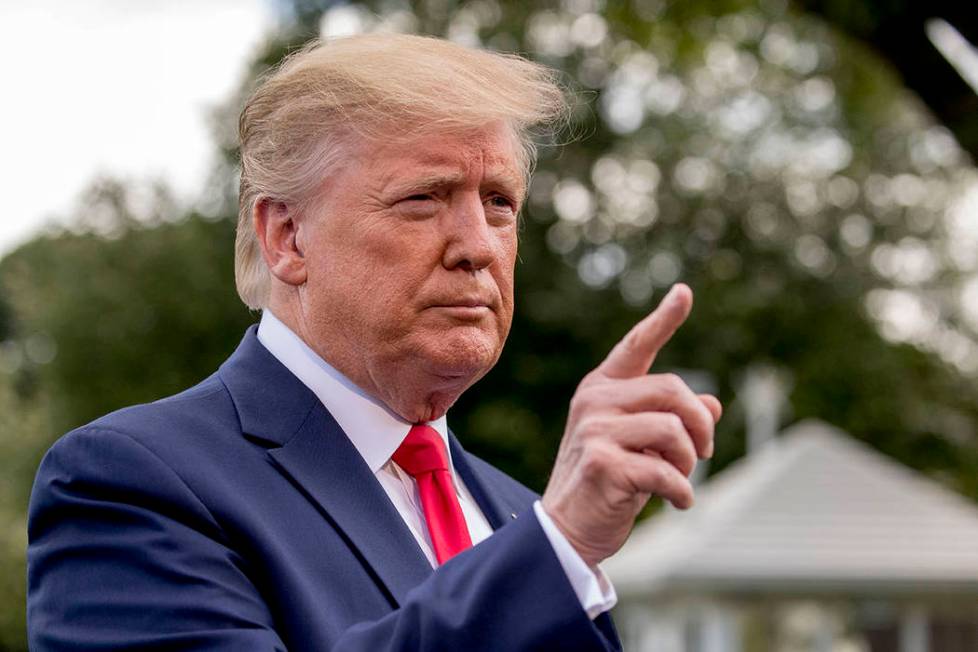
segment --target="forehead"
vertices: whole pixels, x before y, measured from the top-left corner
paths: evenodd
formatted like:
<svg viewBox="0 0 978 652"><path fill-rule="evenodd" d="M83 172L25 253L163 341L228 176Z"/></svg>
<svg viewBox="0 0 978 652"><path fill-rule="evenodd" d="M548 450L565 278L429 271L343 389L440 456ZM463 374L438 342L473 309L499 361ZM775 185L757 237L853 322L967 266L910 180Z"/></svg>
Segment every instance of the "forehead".
<svg viewBox="0 0 978 652"><path fill-rule="evenodd" d="M447 181L455 180L459 183L502 183L513 186L521 193L525 184L521 163L519 142L509 127L500 125L460 132L432 133L383 143L371 142L362 144L359 156L363 171L379 183L387 185L422 177L443 178Z"/></svg>

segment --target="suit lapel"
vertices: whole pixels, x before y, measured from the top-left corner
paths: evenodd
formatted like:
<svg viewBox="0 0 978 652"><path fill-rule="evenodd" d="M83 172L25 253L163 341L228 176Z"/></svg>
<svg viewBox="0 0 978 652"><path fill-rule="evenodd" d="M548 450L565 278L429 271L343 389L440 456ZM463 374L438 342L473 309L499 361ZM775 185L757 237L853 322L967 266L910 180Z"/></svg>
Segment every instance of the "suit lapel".
<svg viewBox="0 0 978 652"><path fill-rule="evenodd" d="M458 476L462 479L470 493L489 522L493 530L497 530L511 520L521 511L522 506L509 504L502 499L502 493L492 484L492 479L485 474L479 472L468 460L468 455L453 434L449 432L449 444L451 449L452 461Z"/></svg>
<svg viewBox="0 0 978 652"><path fill-rule="evenodd" d="M269 455L296 484L313 500L344 535L390 593L397 604L401 604L409 591L425 579L433 570L413 536L377 480L345 434L323 407L317 406L299 432L283 447L269 451Z"/></svg>
<svg viewBox="0 0 978 652"><path fill-rule="evenodd" d="M267 454L301 492L318 507L348 541L396 604L401 604L407 593L425 579L433 570L410 531L373 474L346 435L311 391L259 343L252 326L235 353L218 371L234 401L245 436L269 449Z"/></svg>

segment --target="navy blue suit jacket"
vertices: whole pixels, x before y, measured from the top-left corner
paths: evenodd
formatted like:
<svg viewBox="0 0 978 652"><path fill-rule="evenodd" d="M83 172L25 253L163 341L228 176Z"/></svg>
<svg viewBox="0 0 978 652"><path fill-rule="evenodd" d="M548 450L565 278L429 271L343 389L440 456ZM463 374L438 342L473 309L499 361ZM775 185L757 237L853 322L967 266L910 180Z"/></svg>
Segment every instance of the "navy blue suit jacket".
<svg viewBox="0 0 978 652"><path fill-rule="evenodd" d="M46 455L37 474L30 505L28 563L28 631L32 650L366 650L602 650L620 647L609 617L604 614L593 622L585 614L531 508L535 494L451 441L453 461L496 533L433 572L412 535L360 455L316 397L259 343L252 327L232 357L210 379L174 397L116 412L66 435Z"/></svg>

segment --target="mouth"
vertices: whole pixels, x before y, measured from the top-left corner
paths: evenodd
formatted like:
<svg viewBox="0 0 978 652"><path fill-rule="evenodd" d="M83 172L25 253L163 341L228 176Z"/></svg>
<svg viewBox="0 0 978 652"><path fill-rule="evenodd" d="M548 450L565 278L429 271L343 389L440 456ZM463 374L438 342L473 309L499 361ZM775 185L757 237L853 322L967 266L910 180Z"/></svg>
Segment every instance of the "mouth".
<svg viewBox="0 0 978 652"><path fill-rule="evenodd" d="M460 298L448 300L440 301L430 304L428 308L462 320L475 320L483 317L493 311L491 303L485 300L476 298Z"/></svg>

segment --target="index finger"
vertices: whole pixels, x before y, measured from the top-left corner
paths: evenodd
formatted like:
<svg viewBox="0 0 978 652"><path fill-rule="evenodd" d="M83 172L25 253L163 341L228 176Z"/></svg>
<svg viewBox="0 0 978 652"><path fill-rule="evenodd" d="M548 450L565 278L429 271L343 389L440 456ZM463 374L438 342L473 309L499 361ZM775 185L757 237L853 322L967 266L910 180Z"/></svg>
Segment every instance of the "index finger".
<svg viewBox="0 0 978 652"><path fill-rule="evenodd" d="M634 326L616 345L596 370L609 378L625 378L636 377L647 373L659 351L671 337L688 316L692 307L692 291L684 284L676 284L665 296L654 311Z"/></svg>

